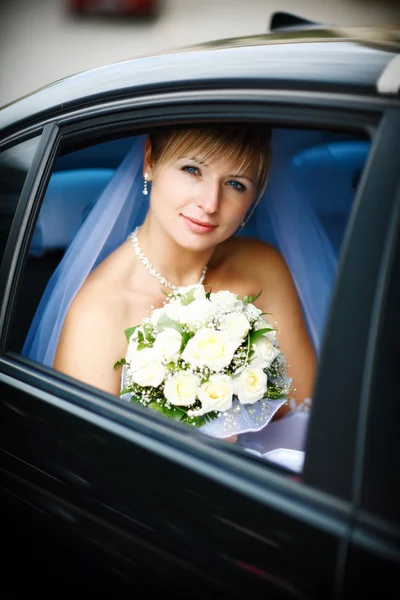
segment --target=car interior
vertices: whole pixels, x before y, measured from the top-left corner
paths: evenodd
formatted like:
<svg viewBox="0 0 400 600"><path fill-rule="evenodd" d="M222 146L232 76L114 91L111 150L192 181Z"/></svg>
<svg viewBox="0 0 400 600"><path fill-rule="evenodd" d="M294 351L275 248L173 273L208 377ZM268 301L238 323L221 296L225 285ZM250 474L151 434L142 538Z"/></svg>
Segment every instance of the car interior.
<svg viewBox="0 0 400 600"><path fill-rule="evenodd" d="M21 351L32 320L46 285L72 240L97 200L112 178L115 171L132 146L133 137L126 137L104 142L61 155L56 159L33 235L23 278L9 347L17 353ZM332 131L276 128L272 135L272 160L270 177L291 178L296 194L296 202L309 202L331 242L335 255L339 254L354 196L368 153L370 145L368 138L360 133L347 133ZM262 231L258 230L257 209L242 235L260 238L277 246L273 229L263 217ZM268 185L264 201L268 202Z"/></svg>

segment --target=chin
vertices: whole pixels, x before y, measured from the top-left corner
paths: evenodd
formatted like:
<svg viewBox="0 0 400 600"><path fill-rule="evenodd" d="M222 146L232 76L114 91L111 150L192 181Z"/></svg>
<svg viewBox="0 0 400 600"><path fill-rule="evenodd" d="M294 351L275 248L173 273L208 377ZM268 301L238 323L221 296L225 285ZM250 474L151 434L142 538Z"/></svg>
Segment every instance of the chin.
<svg viewBox="0 0 400 600"><path fill-rule="evenodd" d="M173 236L177 243L183 248L194 251L205 251L216 246L226 239L226 238L221 239L221 235L216 231L205 234L198 234L185 230L186 229L181 227L174 230Z"/></svg>
<svg viewBox="0 0 400 600"><path fill-rule="evenodd" d="M183 248L187 250L194 251L204 251L214 247L219 243L219 240L214 240L209 236L199 236L184 234L175 233L174 238L179 245Z"/></svg>

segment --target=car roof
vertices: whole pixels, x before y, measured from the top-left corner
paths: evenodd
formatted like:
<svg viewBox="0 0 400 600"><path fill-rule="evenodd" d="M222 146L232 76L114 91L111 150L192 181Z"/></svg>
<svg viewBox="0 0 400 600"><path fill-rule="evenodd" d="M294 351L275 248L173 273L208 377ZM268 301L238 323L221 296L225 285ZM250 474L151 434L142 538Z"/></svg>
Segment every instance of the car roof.
<svg viewBox="0 0 400 600"><path fill-rule="evenodd" d="M147 56L138 57L96 68L69 76L44 87L0 109L0 132L16 125L54 116L72 108L123 97L134 92L181 89L202 89L227 85L243 87L245 81L247 85L288 89L321 89L342 92L352 91L361 94L378 94L376 83L386 66L400 51L400 34L397 28L330 29L312 26L301 29L291 28L262 35L221 40Z"/></svg>

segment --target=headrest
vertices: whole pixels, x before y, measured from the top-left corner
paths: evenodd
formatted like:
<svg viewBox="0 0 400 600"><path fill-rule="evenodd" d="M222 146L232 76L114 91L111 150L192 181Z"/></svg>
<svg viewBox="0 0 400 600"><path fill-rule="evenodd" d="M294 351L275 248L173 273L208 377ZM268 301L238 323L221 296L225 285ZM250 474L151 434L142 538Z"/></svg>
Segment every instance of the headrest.
<svg viewBox="0 0 400 600"><path fill-rule="evenodd" d="M30 256L39 256L50 250L63 249L67 248L102 192L114 174L114 169L76 169L69 171L55 172L50 180L33 235L30 251Z"/></svg>
<svg viewBox="0 0 400 600"><path fill-rule="evenodd" d="M366 141L343 141L323 144L309 148L300 152L293 157L291 165L292 173L296 187L299 191L311 204L317 213L321 215L336 214L349 214L353 201L358 182L370 148L370 143Z"/></svg>

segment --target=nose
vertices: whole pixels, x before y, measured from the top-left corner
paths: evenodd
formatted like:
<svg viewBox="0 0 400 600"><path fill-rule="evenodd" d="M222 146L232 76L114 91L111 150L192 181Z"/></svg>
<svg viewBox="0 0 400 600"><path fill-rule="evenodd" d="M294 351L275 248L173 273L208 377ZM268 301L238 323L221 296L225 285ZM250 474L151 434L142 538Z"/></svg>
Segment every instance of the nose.
<svg viewBox="0 0 400 600"><path fill-rule="evenodd" d="M198 197L197 202L198 206L201 207L206 214L214 214L218 212L221 199L221 192L220 185L218 181L211 181L207 185L203 185L200 193Z"/></svg>

